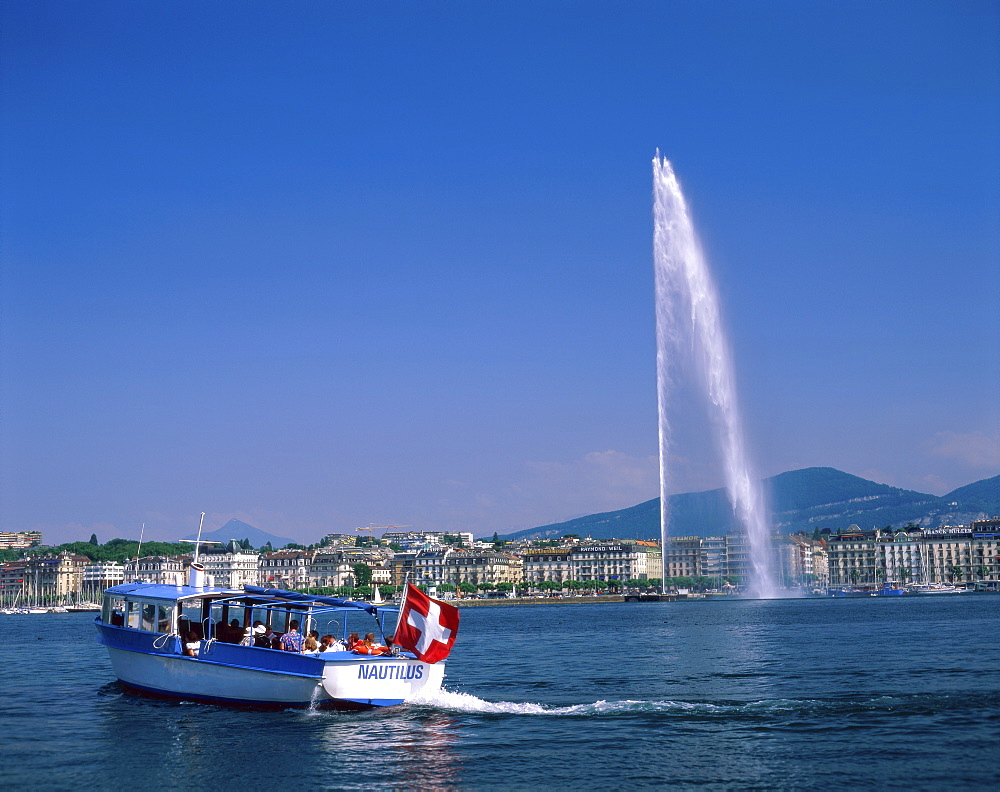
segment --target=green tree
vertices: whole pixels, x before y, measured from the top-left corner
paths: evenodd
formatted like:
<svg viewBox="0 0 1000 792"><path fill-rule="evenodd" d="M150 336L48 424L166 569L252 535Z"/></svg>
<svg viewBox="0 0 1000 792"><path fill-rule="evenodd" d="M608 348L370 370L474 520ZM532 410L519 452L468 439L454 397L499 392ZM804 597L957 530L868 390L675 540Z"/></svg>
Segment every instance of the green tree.
<svg viewBox="0 0 1000 792"><path fill-rule="evenodd" d="M456 591L456 586L452 584L448 583L441 583L438 587L439 592L446 593L452 593Z"/></svg>
<svg viewBox="0 0 1000 792"><path fill-rule="evenodd" d="M94 546L98 546L99 544L96 533L92 533L91 537L90 538L89 543Z"/></svg>
<svg viewBox="0 0 1000 792"><path fill-rule="evenodd" d="M857 569L852 569L849 574L849 578L852 584L857 585L860 580L861 576L861 572Z"/></svg>
<svg viewBox="0 0 1000 792"><path fill-rule="evenodd" d="M363 562L359 562L353 565L352 570L354 574L355 585L363 586L370 585L372 580L372 571L368 564Z"/></svg>
<svg viewBox="0 0 1000 792"><path fill-rule="evenodd" d="M464 581L459 584L459 588L462 593L469 594L475 593L476 587L472 582Z"/></svg>

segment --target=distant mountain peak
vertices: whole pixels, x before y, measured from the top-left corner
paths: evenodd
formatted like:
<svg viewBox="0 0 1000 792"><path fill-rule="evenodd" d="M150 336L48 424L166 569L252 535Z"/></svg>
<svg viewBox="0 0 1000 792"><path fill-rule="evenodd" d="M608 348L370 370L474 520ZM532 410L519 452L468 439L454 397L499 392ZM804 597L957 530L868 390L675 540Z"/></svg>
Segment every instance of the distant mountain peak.
<svg viewBox="0 0 1000 792"><path fill-rule="evenodd" d="M247 539L254 548L261 548L269 542L275 550L295 541L291 539L270 534L233 517L221 527L213 531L202 533L202 539L220 542L224 545L233 540L240 541ZM197 540L197 532L183 538L193 540Z"/></svg>
<svg viewBox="0 0 1000 792"><path fill-rule="evenodd" d="M774 530L790 533L846 527L853 523L866 527L901 526L909 522L927 526L961 523L1000 514L1000 476L973 483L941 497L881 484L829 467L811 467L779 474L762 482L768 497ZM637 505L616 511L596 514L508 534L504 539L533 538L554 538L570 533L604 539L652 538L660 535L660 501L656 498ZM674 536L703 536L726 533L739 528L725 489L672 495L669 500L670 534Z"/></svg>

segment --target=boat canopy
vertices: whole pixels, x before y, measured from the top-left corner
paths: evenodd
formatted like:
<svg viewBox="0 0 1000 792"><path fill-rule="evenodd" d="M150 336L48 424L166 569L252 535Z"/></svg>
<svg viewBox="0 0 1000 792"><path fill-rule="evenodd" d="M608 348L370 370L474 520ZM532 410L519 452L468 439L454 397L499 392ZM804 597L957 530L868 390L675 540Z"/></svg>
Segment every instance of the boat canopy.
<svg viewBox="0 0 1000 792"><path fill-rule="evenodd" d="M307 604L311 603L335 607L354 608L365 611L374 616L380 608L373 604L337 598L306 594L284 590L245 585L243 590L248 594L258 596L273 597L280 600Z"/></svg>
<svg viewBox="0 0 1000 792"><path fill-rule="evenodd" d="M238 591L232 589L210 588L198 588L187 586L141 583L127 583L108 588L104 594L122 598L133 596L149 600L177 601L187 599L214 598L239 595Z"/></svg>

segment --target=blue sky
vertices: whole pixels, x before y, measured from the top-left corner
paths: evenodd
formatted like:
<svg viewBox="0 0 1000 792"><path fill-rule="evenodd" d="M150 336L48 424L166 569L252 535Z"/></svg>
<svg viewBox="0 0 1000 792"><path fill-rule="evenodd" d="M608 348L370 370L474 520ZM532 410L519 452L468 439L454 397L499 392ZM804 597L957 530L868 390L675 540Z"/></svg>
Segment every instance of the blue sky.
<svg viewBox="0 0 1000 792"><path fill-rule="evenodd" d="M686 192L721 292L752 454L762 475L827 465L893 485L938 494L1000 472L1000 146L1000 10L993 2L269 3L40 2L2 6L2 247L0 251L0 530L42 529L50 541L138 535L167 539L189 534L203 510L212 528L233 517L302 542L370 523L501 533L637 503L658 495L650 164L657 147L672 161ZM719 487L723 479L692 399L689 429L678 436L677 490Z"/></svg>

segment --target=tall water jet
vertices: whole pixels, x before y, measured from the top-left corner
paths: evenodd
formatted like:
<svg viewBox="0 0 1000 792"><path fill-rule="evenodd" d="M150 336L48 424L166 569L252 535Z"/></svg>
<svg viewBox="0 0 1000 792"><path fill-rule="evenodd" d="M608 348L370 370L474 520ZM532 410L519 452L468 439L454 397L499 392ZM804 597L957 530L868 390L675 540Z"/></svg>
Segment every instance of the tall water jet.
<svg viewBox="0 0 1000 792"><path fill-rule="evenodd" d="M734 368L722 326L718 296L680 186L670 163L657 151L653 161L654 203L654 245L661 520L661 539L666 544L669 524L668 498L671 439L671 387L687 351L693 353L711 409L717 440L724 463L726 484L733 510L749 541L752 573L748 589L757 596L767 598L777 595L769 564L771 559L769 521L761 487L748 459L736 395Z"/></svg>

